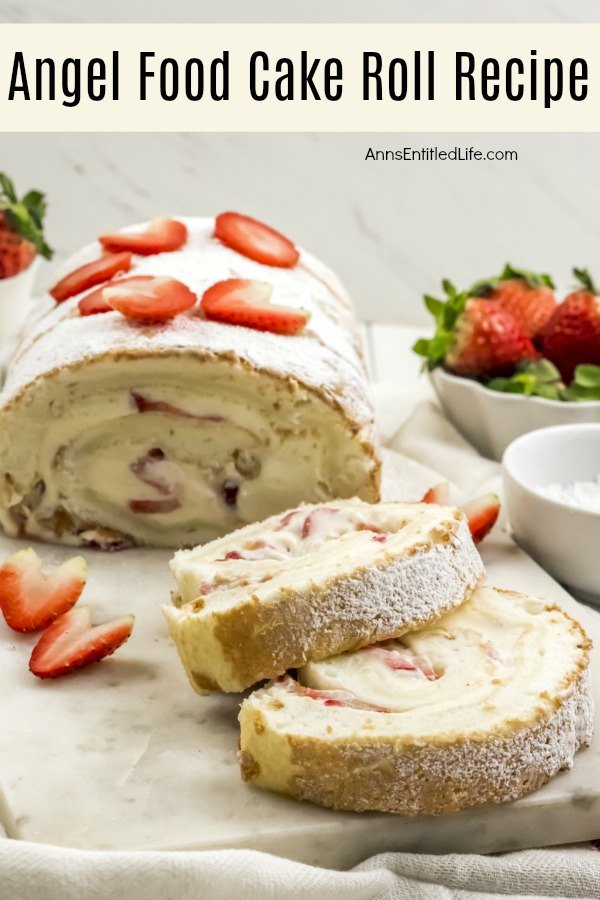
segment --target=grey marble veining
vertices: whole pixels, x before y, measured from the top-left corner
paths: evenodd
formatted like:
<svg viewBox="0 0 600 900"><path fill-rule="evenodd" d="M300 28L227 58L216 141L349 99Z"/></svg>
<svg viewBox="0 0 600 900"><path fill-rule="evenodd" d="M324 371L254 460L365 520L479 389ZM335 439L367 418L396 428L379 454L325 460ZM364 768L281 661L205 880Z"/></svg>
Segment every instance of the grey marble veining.
<svg viewBox="0 0 600 900"><path fill-rule="evenodd" d="M437 293L442 276L450 277L459 285L498 271L505 261L535 269L552 271L563 288L571 284L571 266L588 266L600 278L600 183L595 175L600 135L479 135L231 134L72 134L0 135L0 168L11 173L23 189L34 185L46 191L50 202L48 233L60 260L103 231L166 213L211 214L230 208L248 212L280 228L331 265L345 281L363 318L418 323L427 320L420 301L423 292ZM435 146L469 146L516 149L520 156L517 162L365 162L367 147L384 148ZM51 266L41 270L40 283L52 279Z"/></svg>

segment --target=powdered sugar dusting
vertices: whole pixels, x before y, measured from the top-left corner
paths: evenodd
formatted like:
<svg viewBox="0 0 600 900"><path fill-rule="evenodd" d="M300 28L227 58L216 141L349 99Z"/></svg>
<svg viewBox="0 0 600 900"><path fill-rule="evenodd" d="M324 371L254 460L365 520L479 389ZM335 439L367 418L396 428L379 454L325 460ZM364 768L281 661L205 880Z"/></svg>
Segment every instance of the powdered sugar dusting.
<svg viewBox="0 0 600 900"><path fill-rule="evenodd" d="M303 252L298 266L290 270L264 266L230 250L212 237L214 219L184 218L189 231L189 241L181 251L145 257L136 256L128 277L134 274L167 275L181 280L200 297L206 288L218 281L233 277L258 279L274 284L272 302L308 310L312 314L308 328L300 336L288 337L203 320L195 313L179 315L171 323L149 327L132 323L116 312L80 318L77 312L78 297L74 297L42 314L35 312L12 361L1 400L5 404L30 383L56 369L119 353L160 355L167 354L223 355L231 354L259 369L294 379L324 395L361 426L373 422L373 412L356 320L347 296L334 275L310 255ZM66 261L59 276L101 255L99 245L94 243ZM143 229L143 224L124 230L135 231ZM43 308L48 309L48 298L43 299Z"/></svg>

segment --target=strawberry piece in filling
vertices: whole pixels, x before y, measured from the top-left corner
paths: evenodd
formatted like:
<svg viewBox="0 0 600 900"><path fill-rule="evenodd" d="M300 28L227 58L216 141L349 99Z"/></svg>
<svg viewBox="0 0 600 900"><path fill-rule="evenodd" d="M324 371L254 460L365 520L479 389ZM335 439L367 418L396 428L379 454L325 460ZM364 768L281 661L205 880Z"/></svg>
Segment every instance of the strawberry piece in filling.
<svg viewBox="0 0 600 900"><path fill-rule="evenodd" d="M425 656L410 656L402 653L396 649L391 649L380 646L372 646L363 648L362 652L371 654L382 660L389 668L395 671L400 671L413 674L418 677L422 677L430 681L437 680L438 676L430 662Z"/></svg>
<svg viewBox="0 0 600 900"><path fill-rule="evenodd" d="M288 676L284 676L277 680L284 686L287 691L298 694L319 702L326 706L364 710L368 710L376 712L387 713L391 711L387 708L370 704L360 700L351 693L343 690L336 691L332 690L324 690L311 688L303 685Z"/></svg>
<svg viewBox="0 0 600 900"><path fill-rule="evenodd" d="M174 415L206 422L222 422L226 421L225 417L217 414L194 414L180 408L165 401L158 400L154 400L136 391L132 390L131 395L139 413L158 412L169 415Z"/></svg>
<svg viewBox="0 0 600 900"><path fill-rule="evenodd" d="M148 453L131 463L129 468L139 480L153 488L162 497L145 499L130 499L128 503L129 509L136 514L158 514L171 512L181 507L181 501L178 495L181 487L174 481L171 464L167 462L164 452L159 448L152 448Z"/></svg>

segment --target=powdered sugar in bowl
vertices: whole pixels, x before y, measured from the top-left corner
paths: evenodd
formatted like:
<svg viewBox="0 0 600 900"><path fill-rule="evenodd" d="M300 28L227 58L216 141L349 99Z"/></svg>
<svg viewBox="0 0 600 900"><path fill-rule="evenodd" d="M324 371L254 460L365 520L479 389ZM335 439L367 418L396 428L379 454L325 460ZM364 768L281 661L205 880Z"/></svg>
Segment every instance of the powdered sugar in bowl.
<svg viewBox="0 0 600 900"><path fill-rule="evenodd" d="M508 516L516 541L552 575L590 601L600 606L600 424L576 424L545 428L522 435L510 444L504 455L502 465L505 501Z"/></svg>

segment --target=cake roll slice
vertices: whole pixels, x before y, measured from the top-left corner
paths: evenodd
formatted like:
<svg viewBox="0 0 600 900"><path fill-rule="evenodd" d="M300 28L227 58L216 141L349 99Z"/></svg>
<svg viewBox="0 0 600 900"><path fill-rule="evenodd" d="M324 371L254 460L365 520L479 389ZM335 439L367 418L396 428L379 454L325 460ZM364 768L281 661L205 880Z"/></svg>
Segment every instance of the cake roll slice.
<svg viewBox="0 0 600 900"><path fill-rule="evenodd" d="M304 505L245 528L205 546L176 554L171 565L178 587L174 606L164 606L167 622L192 686L198 691L240 691L261 680L274 677L306 663L395 636L430 621L464 602L483 577L483 566L462 513L456 509L421 503L392 503L370 504L356 499L317 505Z"/></svg>
<svg viewBox="0 0 600 900"><path fill-rule="evenodd" d="M195 546L303 501L320 502L337 496L379 499L380 462L374 435L373 408L357 322L351 303L337 277L310 254L296 249L289 268L259 262L219 240L213 218L175 219L186 240L176 249L134 252L148 225L137 225L110 239L109 248L132 245L132 252L103 256L101 244L90 245L63 265L63 277L38 308L13 355L0 399L0 521L7 534L110 549L143 544L172 547ZM125 294L134 279L143 296L149 280L163 294L173 282L195 305L165 321L143 321L112 307L122 281ZM234 292L238 285L270 299L261 305L255 328L232 322L249 308ZM268 316L296 315L308 321L296 334L275 333ZM129 267L112 275L111 287L97 286L98 269L110 265ZM229 315L231 322L210 318L201 303L207 291L217 292L209 315Z"/></svg>
<svg viewBox="0 0 600 900"><path fill-rule="evenodd" d="M250 695L242 704L240 759L243 778L262 787L337 810L378 810L410 816L448 813L464 808L513 800L535 790L573 762L574 754L592 739L593 705L589 664L590 642L579 624L557 607L517 593L482 587L462 606L427 626L396 639L321 661L312 661L298 671L296 679L287 675Z"/></svg>

